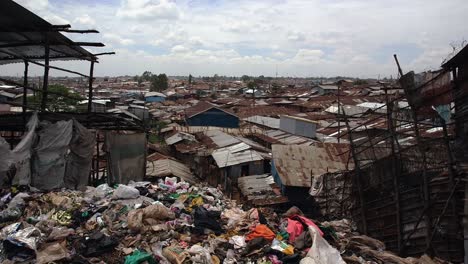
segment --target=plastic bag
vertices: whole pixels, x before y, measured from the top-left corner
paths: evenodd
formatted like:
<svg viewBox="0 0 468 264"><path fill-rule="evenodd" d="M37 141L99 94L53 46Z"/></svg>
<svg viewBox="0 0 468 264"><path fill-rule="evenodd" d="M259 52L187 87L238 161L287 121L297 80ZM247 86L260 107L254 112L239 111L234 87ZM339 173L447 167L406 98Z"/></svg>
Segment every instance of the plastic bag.
<svg viewBox="0 0 468 264"><path fill-rule="evenodd" d="M125 260L124 264L138 264L142 263L155 264L157 263L155 259L152 256L152 255L145 252L142 252L138 250L136 250L130 255L125 258Z"/></svg>
<svg viewBox="0 0 468 264"><path fill-rule="evenodd" d="M139 197L140 196L140 192L136 188L124 185L119 185L117 189L114 191L113 195L113 199L135 199Z"/></svg>
<svg viewBox="0 0 468 264"><path fill-rule="evenodd" d="M177 177L166 177L164 181L164 184L171 186L172 186L176 185L178 180L177 181Z"/></svg>
<svg viewBox="0 0 468 264"><path fill-rule="evenodd" d="M341 256L339 251L335 248L329 245L328 243L313 226L309 226L309 231L311 235L313 243L306 257L300 261L300 264L345 264L345 263Z"/></svg>
<svg viewBox="0 0 468 264"><path fill-rule="evenodd" d="M246 245L245 237L244 236L240 236L236 235L237 236L234 236L229 239L229 243L234 245L234 249L238 249L246 247L247 243Z"/></svg>
<svg viewBox="0 0 468 264"><path fill-rule="evenodd" d="M187 257L190 255L181 248L177 247L167 247L162 250L162 252L163 256L169 261L173 264L182 264Z"/></svg>
<svg viewBox="0 0 468 264"><path fill-rule="evenodd" d="M42 250L37 253L36 263L40 264L44 264L53 262L64 259L69 258L70 256L66 247L66 243L67 242L63 241L62 242L58 242L47 244L44 246Z"/></svg>
<svg viewBox="0 0 468 264"><path fill-rule="evenodd" d="M271 248L275 250L281 251L283 253L287 255L291 255L294 254L294 248L292 245L288 245L288 244L282 241L280 241L276 239L274 239L272 243L272 244Z"/></svg>

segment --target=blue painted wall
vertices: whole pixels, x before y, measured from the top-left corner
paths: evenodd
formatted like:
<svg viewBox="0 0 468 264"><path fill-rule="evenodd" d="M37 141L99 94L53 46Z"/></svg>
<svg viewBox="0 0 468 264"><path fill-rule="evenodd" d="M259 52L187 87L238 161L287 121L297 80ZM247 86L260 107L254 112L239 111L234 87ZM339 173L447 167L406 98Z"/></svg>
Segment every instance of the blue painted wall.
<svg viewBox="0 0 468 264"><path fill-rule="evenodd" d="M280 188L284 194L284 187L285 187L282 182L278 172L276 169L273 158L271 161L271 173L273 178L275 182Z"/></svg>
<svg viewBox="0 0 468 264"><path fill-rule="evenodd" d="M165 98L163 97L156 96L152 96L150 97L146 97L145 100L147 102L164 102L165 100Z"/></svg>
<svg viewBox="0 0 468 264"><path fill-rule="evenodd" d="M239 118L237 117L215 108L209 110L201 113L190 118L186 118L186 123L190 126L213 126L218 127L235 128L239 128Z"/></svg>

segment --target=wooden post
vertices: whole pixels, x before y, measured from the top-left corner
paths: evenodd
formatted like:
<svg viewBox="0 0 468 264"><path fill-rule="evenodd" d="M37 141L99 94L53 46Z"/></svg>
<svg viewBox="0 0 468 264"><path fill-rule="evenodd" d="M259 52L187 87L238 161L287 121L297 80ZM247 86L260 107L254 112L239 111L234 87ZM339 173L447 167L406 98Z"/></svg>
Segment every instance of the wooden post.
<svg viewBox="0 0 468 264"><path fill-rule="evenodd" d="M401 224L400 199L399 189L400 175L400 170L398 165L395 144L396 143L398 147L398 151L400 154L400 147L398 143L398 140L395 134L395 130L394 128L392 115L393 107L393 102L390 102L388 96L388 92L385 88L385 95L387 111L387 121L388 129L390 133L391 137L392 165L393 186L395 195L395 203L397 232L397 243L398 253L401 254L402 248L402 241L403 237Z"/></svg>
<svg viewBox="0 0 468 264"><path fill-rule="evenodd" d="M47 102L48 91L48 86L49 66L49 53L50 49L48 43L46 43L45 48L45 56L44 71L42 93L41 110L42 112L46 110Z"/></svg>
<svg viewBox="0 0 468 264"><path fill-rule="evenodd" d="M364 195L362 187L362 174L360 169L360 165L354 145L351 131L346 113L343 113L344 121L347 129L350 148L354 163L355 167L354 169L356 176L356 182L358 189L358 193L360 201L361 206L360 208L361 218L362 216L363 232L366 236L367 234L367 227L366 210L365 206ZM340 110L340 105L339 108Z"/></svg>
<svg viewBox="0 0 468 264"><path fill-rule="evenodd" d="M22 109L23 117L23 121L26 131L26 118L27 100L27 96L28 78L28 65L29 65L27 61L24 61L24 70L23 89L23 111Z"/></svg>
<svg viewBox="0 0 468 264"><path fill-rule="evenodd" d="M92 101L93 93L92 89L93 81L94 63L94 61L91 61L90 70L89 78L88 93L88 112L89 114L92 110Z"/></svg>

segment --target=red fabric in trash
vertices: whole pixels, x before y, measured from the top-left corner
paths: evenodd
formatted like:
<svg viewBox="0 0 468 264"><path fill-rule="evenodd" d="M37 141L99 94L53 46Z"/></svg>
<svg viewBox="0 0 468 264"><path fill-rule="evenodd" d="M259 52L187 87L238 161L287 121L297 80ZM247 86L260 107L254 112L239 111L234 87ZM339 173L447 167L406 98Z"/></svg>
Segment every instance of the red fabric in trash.
<svg viewBox="0 0 468 264"><path fill-rule="evenodd" d="M303 231L304 233L304 227L303 223L307 225L307 226L311 226L315 228L319 233L323 237L323 233L317 225L311 220L305 217L298 215L294 215L287 219L288 221L287 231L289 234L289 240L290 242L294 242L297 236L299 236ZM294 220L294 218L298 218L301 220Z"/></svg>
<svg viewBox="0 0 468 264"><path fill-rule="evenodd" d="M261 224L259 224L254 228L252 232L247 235L246 238L247 241L251 240L255 238L262 237L266 239L267 240L271 241L276 237L275 233L271 230L265 225Z"/></svg>

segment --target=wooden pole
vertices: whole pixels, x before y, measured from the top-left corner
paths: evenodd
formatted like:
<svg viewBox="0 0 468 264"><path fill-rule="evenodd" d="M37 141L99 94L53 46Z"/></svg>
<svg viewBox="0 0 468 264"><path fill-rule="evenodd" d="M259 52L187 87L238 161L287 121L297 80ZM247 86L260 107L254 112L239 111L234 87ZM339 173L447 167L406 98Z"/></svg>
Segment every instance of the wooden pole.
<svg viewBox="0 0 468 264"><path fill-rule="evenodd" d="M401 254L402 248L402 239L403 239L401 219L400 196L399 190L400 180L400 169L399 162L396 161L402 159L397 159L395 143L398 145L398 152L400 152L400 148L398 142L395 132L392 115L393 107L393 102L389 102L388 92L385 88L385 95L387 111L387 124L391 137L392 164L392 170L395 205L396 214L395 217L397 228L397 245L398 253Z"/></svg>
<svg viewBox="0 0 468 264"><path fill-rule="evenodd" d="M28 62L26 61L24 61L24 70L23 89L23 107L22 111L23 115L23 121L26 131L26 118L27 100L27 96L28 78Z"/></svg>
<svg viewBox="0 0 468 264"><path fill-rule="evenodd" d="M49 46L47 43L45 46L45 57L44 68L43 85L42 89L43 89L41 105L41 110L42 112L46 110L47 103L48 87L49 67L49 50L50 52Z"/></svg>
<svg viewBox="0 0 468 264"><path fill-rule="evenodd" d="M88 113L92 112L92 101L93 93L92 89L93 81L94 63L94 61L91 61L90 68L89 80L88 89Z"/></svg>

